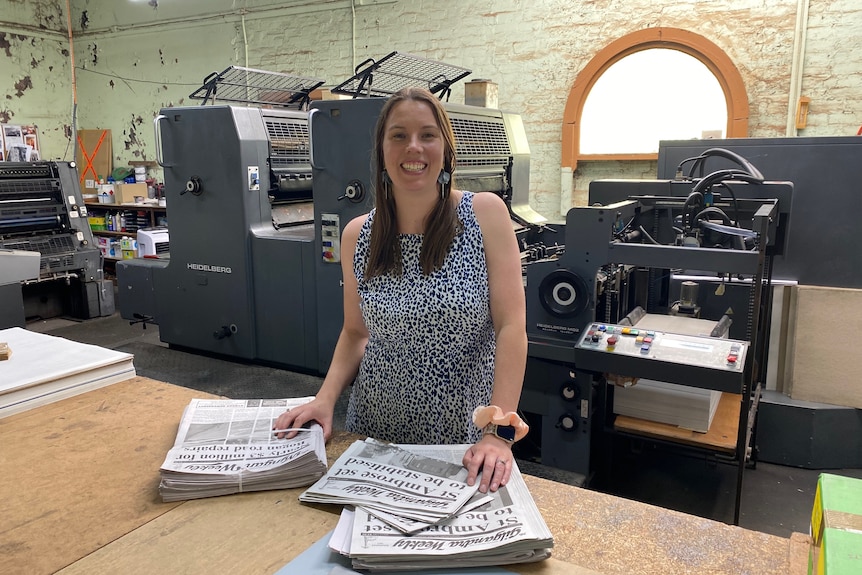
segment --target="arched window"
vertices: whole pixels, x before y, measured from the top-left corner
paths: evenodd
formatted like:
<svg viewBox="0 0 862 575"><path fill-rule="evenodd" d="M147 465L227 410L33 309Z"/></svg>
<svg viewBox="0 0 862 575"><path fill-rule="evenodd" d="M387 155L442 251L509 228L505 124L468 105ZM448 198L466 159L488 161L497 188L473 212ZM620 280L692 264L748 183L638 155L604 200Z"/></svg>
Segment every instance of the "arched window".
<svg viewBox="0 0 862 575"><path fill-rule="evenodd" d="M727 55L712 42L694 33L672 28L650 28L627 35L613 42L597 54L578 76L570 92L564 115L562 157L562 166L574 169L579 160L656 160L657 154L658 139L681 139L691 137L702 137L704 131L721 131L720 137L746 137L748 130L748 100L740 74ZM638 133L655 134L653 126L663 121L660 114L646 116L644 111L645 93L642 83L644 78L651 78L650 91L669 102L683 93L692 102L698 101L700 83L710 79L697 81L668 64L654 64L645 72L641 56L649 58L681 58L679 65L696 64L710 73L715 84L704 94L712 94L712 106L717 105L715 85L723 96L726 110L722 127L703 123L698 133L672 131L660 132L661 136L654 142L654 149L648 149L638 142ZM605 80L610 80L632 64L639 67L641 78L632 77L628 89L611 88L619 115L640 109L636 121L631 121L624 138L611 130L608 141L625 139L633 144L630 149L610 148L595 136L584 142L587 147L582 149L583 130L598 126L597 131L613 126L613 117L594 117L598 109L602 115L608 113L608 108L594 107L589 101L592 89L596 89L597 101L606 100L600 93L604 88ZM705 119L704 109L690 114ZM639 125L644 125L644 130L638 132ZM709 105L702 97L700 103ZM716 119L723 116L712 114Z"/></svg>

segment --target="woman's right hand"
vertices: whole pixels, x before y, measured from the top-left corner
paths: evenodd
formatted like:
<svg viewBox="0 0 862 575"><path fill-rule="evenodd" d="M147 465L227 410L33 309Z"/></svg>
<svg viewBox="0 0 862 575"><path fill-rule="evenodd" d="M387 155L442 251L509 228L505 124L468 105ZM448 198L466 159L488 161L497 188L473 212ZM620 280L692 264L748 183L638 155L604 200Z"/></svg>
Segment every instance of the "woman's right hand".
<svg viewBox="0 0 862 575"><path fill-rule="evenodd" d="M291 409L283 413L275 420L273 430L299 429L308 422L315 421L320 424L323 429L325 442L329 440L331 434L334 415L334 404L315 398L310 402ZM292 438L299 432L295 431L286 432L282 431L275 434L278 439Z"/></svg>

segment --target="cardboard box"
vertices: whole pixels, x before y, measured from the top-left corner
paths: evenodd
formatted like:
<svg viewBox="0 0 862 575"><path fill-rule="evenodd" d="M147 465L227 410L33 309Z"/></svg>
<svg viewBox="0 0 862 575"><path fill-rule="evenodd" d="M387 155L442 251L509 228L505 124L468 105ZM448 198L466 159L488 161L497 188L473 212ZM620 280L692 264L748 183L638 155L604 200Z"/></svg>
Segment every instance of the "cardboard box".
<svg viewBox="0 0 862 575"><path fill-rule="evenodd" d="M121 204L128 204L135 203L135 196L147 199L147 184L143 182L129 184L127 183L115 183L115 193L116 203Z"/></svg>
<svg viewBox="0 0 862 575"><path fill-rule="evenodd" d="M77 130L77 149L76 160L82 194L98 194L97 186L100 178L106 181L113 171L111 130Z"/></svg>
<svg viewBox="0 0 862 575"><path fill-rule="evenodd" d="M813 541L809 562L809 574L824 575L846 575L862 573L862 480L823 473L819 478L812 511L811 532Z"/></svg>

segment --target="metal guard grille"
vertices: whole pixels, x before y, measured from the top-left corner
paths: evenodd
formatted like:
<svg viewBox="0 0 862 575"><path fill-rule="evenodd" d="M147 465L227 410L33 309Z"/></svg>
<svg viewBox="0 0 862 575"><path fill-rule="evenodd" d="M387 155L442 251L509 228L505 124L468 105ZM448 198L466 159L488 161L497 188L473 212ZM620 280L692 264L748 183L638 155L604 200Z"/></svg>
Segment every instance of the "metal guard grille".
<svg viewBox="0 0 862 575"><path fill-rule="evenodd" d="M67 270L72 269L75 265L75 245L72 235L59 235L55 236L46 236L31 238L18 238L0 242L0 248L40 252L40 274L48 272Z"/></svg>
<svg viewBox="0 0 862 575"><path fill-rule="evenodd" d="M323 85L325 80L295 76L287 74L234 66L230 66L221 72L208 75L204 80L204 84L188 97L203 100L204 104L211 98L214 104L216 99L224 102L232 102L302 109L307 102L310 92Z"/></svg>
<svg viewBox="0 0 862 575"><path fill-rule="evenodd" d="M51 192L55 192L60 190L60 184L58 180L54 179L28 179L6 180L0 179L0 193L5 194L32 192L38 193Z"/></svg>
<svg viewBox="0 0 862 575"><path fill-rule="evenodd" d="M483 166L487 165L496 166L505 166L509 163L511 152L504 124L497 122L483 122L452 117L451 121L456 141L456 158L459 166Z"/></svg>
<svg viewBox="0 0 862 575"><path fill-rule="evenodd" d="M4 162L0 164L0 179L46 178L53 178L57 176L57 166L49 162Z"/></svg>
<svg viewBox="0 0 862 575"><path fill-rule="evenodd" d="M269 118L265 121L270 144L271 163L274 168L280 167L293 166L300 164L309 164L310 160L308 126L307 122L297 122L281 121Z"/></svg>
<svg viewBox="0 0 862 575"><path fill-rule="evenodd" d="M377 61L370 59L358 66L368 65L353 76L332 89L332 93L352 95L354 97L365 95L383 97L389 96L408 86L426 87L431 93L446 92L451 85L470 74L472 70L396 51L389 54Z"/></svg>

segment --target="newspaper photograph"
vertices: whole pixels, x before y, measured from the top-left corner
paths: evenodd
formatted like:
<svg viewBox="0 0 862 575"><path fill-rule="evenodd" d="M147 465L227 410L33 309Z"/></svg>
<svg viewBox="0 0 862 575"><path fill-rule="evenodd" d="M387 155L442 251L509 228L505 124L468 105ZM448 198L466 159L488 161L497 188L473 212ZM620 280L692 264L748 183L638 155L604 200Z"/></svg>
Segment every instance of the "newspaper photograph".
<svg viewBox="0 0 862 575"><path fill-rule="evenodd" d="M272 427L274 421L283 412L312 401L313 397L266 399L192 399L185 409L180 423L175 445L225 443L223 444L266 443L279 441L273 436Z"/></svg>
<svg viewBox="0 0 862 575"><path fill-rule="evenodd" d="M413 453L396 446L369 439L352 443L332 466L327 474L300 495L300 501L349 505L361 505L430 525L449 517L462 508L478 490L478 481L473 487L466 484L467 471L462 465Z"/></svg>

